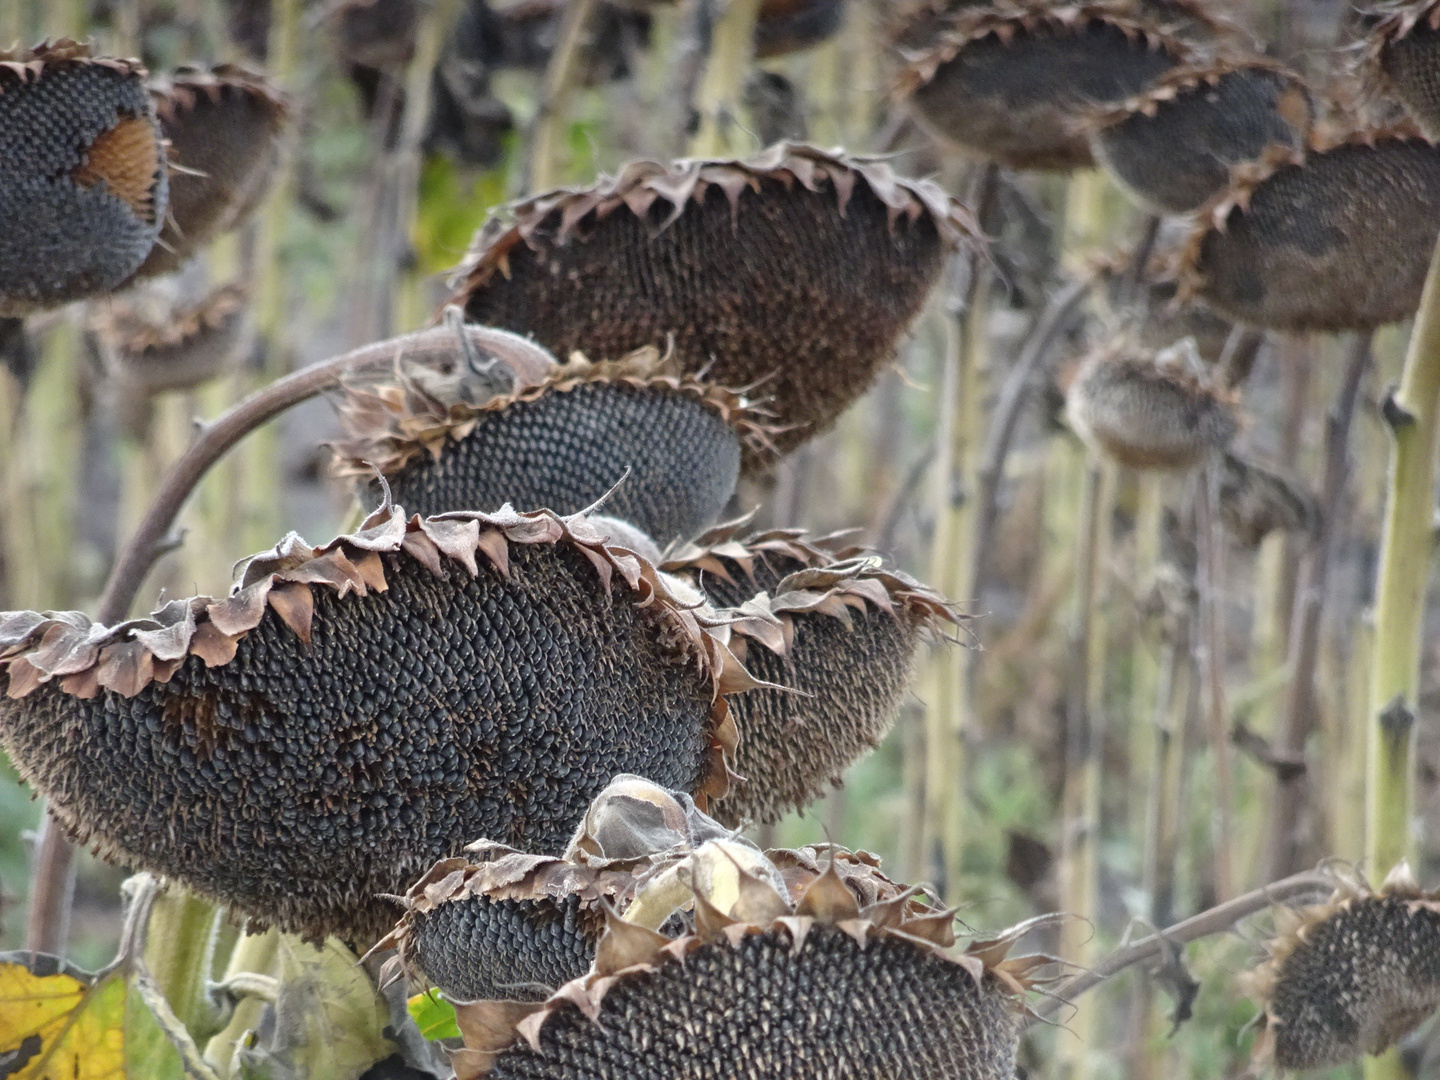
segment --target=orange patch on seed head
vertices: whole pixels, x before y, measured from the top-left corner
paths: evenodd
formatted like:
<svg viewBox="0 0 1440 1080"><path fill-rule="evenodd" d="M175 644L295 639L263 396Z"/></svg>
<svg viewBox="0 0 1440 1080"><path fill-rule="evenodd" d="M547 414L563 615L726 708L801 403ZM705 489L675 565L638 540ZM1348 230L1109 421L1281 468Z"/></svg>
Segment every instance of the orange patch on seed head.
<svg viewBox="0 0 1440 1080"><path fill-rule="evenodd" d="M84 161L71 172L72 179L85 188L103 182L109 191L125 202L138 217L152 225L155 220L154 189L162 151L155 127L146 116L123 116L114 126L99 135L89 146Z"/></svg>

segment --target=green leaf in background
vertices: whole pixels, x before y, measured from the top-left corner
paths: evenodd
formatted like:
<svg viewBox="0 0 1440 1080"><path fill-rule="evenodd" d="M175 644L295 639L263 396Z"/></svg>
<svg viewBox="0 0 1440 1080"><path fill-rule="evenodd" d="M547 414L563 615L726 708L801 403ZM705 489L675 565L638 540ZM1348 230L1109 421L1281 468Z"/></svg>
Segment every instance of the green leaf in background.
<svg viewBox="0 0 1440 1080"><path fill-rule="evenodd" d="M162 1030L137 990L131 987L126 994L124 1020L125 1039L124 1046L125 1076L150 1080L184 1080L184 1069L178 1052Z"/></svg>
<svg viewBox="0 0 1440 1080"><path fill-rule="evenodd" d="M409 1014L425 1038L432 1040L448 1038L459 1038L460 1034L453 1006L440 990L432 989L407 999Z"/></svg>
<svg viewBox="0 0 1440 1080"><path fill-rule="evenodd" d="M0 953L0 1075L15 1080L121 1080L125 1075L125 1032L126 986L124 980L114 975L95 985L93 977L55 957L36 953Z"/></svg>
<svg viewBox="0 0 1440 1080"><path fill-rule="evenodd" d="M508 179L516 145L513 134L506 138L504 161L495 168L479 174L459 168L448 158L434 154L425 160L420 178L418 204L412 237L419 273L428 275L448 270L460 262L476 230L482 225L492 208L506 200Z"/></svg>
<svg viewBox="0 0 1440 1080"><path fill-rule="evenodd" d="M269 1038L239 1052L244 1067L271 1080L355 1080L378 1061L391 1055L396 1048L383 1034L389 1012L356 955L332 937L321 948L305 943L293 935L281 934L278 947L278 990L274 1026Z"/></svg>

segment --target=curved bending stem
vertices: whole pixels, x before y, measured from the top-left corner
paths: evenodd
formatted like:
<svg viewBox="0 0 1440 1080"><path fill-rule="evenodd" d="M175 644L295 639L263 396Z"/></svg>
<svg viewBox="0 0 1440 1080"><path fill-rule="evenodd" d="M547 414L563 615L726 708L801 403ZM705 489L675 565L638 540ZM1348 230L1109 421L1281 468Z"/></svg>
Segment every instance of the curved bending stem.
<svg viewBox="0 0 1440 1080"><path fill-rule="evenodd" d="M96 620L106 625L123 619L160 551L161 545L186 500L209 469L247 434L293 406L339 386L345 374L390 366L401 359L429 366L455 361L460 352L460 343L451 331L441 326L368 345L281 378L248 397L201 430L199 437L172 465L147 512L113 568L99 602ZM525 339L504 331L472 326L466 328L470 340L482 349L498 355L518 374L554 362L547 352Z"/></svg>
<svg viewBox="0 0 1440 1080"><path fill-rule="evenodd" d="M1026 1026L1048 1018L1082 994L1129 967L1160 956L1165 945L1182 945L1230 929L1238 922L1270 906L1307 896L1327 895L1335 889L1335 878L1323 872L1311 871L1288 877L1209 909L1159 932L1116 950L1092 967L1077 974L1059 985L1053 994L1035 1006Z"/></svg>

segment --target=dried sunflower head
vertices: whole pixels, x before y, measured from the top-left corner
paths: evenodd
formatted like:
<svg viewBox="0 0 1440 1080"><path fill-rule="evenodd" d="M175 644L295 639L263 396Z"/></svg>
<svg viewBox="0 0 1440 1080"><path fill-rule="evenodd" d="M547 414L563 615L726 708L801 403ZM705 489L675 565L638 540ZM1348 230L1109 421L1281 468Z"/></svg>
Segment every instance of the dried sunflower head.
<svg viewBox="0 0 1440 1080"><path fill-rule="evenodd" d="M942 23L932 39L909 53L897 87L925 126L973 155L1019 169L1069 170L1093 164L1082 120L1089 110L1129 99L1167 71L1190 58L1192 49L1142 12L1124 13L1104 4L1077 4L1055 7L1027 3L1012 6L972 8Z"/></svg>
<svg viewBox="0 0 1440 1080"><path fill-rule="evenodd" d="M531 855L483 839L466 846L469 856L438 861L404 896L404 917L375 948L399 950L381 979L405 975L412 984L437 987L455 1002L495 998L541 1001L558 986L588 971L604 926L604 905L623 912L642 882L685 857L706 840L724 838L729 832L700 811L685 792L670 791L635 776L621 776L612 781L590 806L562 856Z"/></svg>
<svg viewBox="0 0 1440 1080"><path fill-rule="evenodd" d="M1268 960L1248 976L1249 989L1264 1007L1264 1030L1256 1052L1280 1069L1303 1070L1344 1064L1367 1054L1380 1054L1417 1027L1440 1006L1440 893L1424 893L1404 863L1394 869L1377 892L1360 879L1341 881L1329 902L1297 911L1281 909Z"/></svg>
<svg viewBox="0 0 1440 1080"><path fill-rule="evenodd" d="M536 1078L781 1076L804 1080L841 1076L1011 1080L1026 988L1045 958L1006 958L1022 929L969 945L959 956L944 952L954 943L953 912L928 908L909 889L863 904L832 862L791 897L778 864L728 841L712 841L641 887L623 920L610 912L591 970L540 1003L478 1002L456 1009L467 1046L454 1060L460 1078ZM692 905L694 928L675 938L649 928L659 913Z"/></svg>
<svg viewBox="0 0 1440 1080"><path fill-rule="evenodd" d="M1207 454L1224 449L1238 432L1239 422L1234 395L1213 385L1189 342L1158 353L1137 347L1123 336L1090 353L1078 367L1066 391L1066 412L1073 428L1095 450L1128 467L1138 469L1174 470L1190 468L1203 462Z"/></svg>
<svg viewBox="0 0 1440 1080"><path fill-rule="evenodd" d="M844 23L846 0L762 0L755 29L755 53L757 58L765 59L807 49L824 42L837 32Z"/></svg>
<svg viewBox="0 0 1440 1080"><path fill-rule="evenodd" d="M89 324L115 368L112 373L128 391L144 398L159 392L193 388L221 375L235 363L244 344L249 294L248 285L238 281L217 288L193 305L180 303L171 295L140 295L133 289L94 310Z"/></svg>
<svg viewBox="0 0 1440 1080"><path fill-rule="evenodd" d="M513 505L572 513L587 508L613 490L605 504L605 514L631 522L661 545L689 539L714 522L734 490L744 443L763 451L771 436L767 416L743 396L706 381L677 373L651 348L618 361L594 364L580 356L493 397L464 378L437 381L428 371L400 369L384 380L349 384L339 408L347 435L335 448L338 473L363 477L374 496L379 494L373 468L384 474L397 501L422 514Z"/></svg>
<svg viewBox="0 0 1440 1080"><path fill-rule="evenodd" d="M168 78L152 84L150 91L164 136L169 141L170 203L160 238L136 274L142 278L171 272L217 236L236 227L260 205L276 172L289 108L283 96L263 77L236 65L221 65L208 69L181 68Z"/></svg>
<svg viewBox="0 0 1440 1080"><path fill-rule="evenodd" d="M1440 148L1411 133L1385 131L1363 133L1301 156L1292 150L1274 146L1259 161L1237 169L1230 184L1201 211L1182 258L1182 295L1198 295L1224 315L1255 326L1293 331L1363 330L1410 317L1418 305L1440 218Z"/></svg>
<svg viewBox="0 0 1440 1080"><path fill-rule="evenodd" d="M144 83L145 71L135 62L91 55L88 47L67 40L15 52L0 52L0 206L0 315L18 315L112 290L133 273L154 245L167 209L168 186L162 138Z"/></svg>
<svg viewBox="0 0 1440 1080"><path fill-rule="evenodd" d="M1318 521L1319 509L1314 496L1293 480L1229 452L1223 454L1218 494L1220 517L1231 534L1244 546L1254 548L1272 531L1302 532L1313 529Z"/></svg>
<svg viewBox="0 0 1440 1080"><path fill-rule="evenodd" d="M1440 140L1440 5L1433 0L1412 0L1396 2L1378 4L1367 15L1368 29L1365 52L1371 84L1396 99L1430 140Z"/></svg>
<svg viewBox="0 0 1440 1080"><path fill-rule="evenodd" d="M1095 158L1128 194L1155 214L1182 214L1198 209L1229 182L1231 167L1259 157L1272 144L1302 149L1313 113L1308 92L1298 78L1274 62L1259 58L1211 58L1167 71L1138 94L1113 107L1099 110L1091 117L1090 145Z"/></svg>
<svg viewBox="0 0 1440 1080"><path fill-rule="evenodd" d="M753 682L652 563L609 544L587 519L510 510L422 519L387 505L355 533L314 549L292 534L274 550L243 562L231 597L176 600L150 616L105 628L77 613L0 615L0 664L8 673L6 698L0 699L0 740L67 829L113 858L172 877L256 920L315 937L334 932L362 940L388 930L394 915L377 894L400 892L437 859L453 855L476 834L537 852L560 851L591 799L616 773L639 771L702 799L723 794L736 738L724 695Z"/></svg>
<svg viewBox="0 0 1440 1080"><path fill-rule="evenodd" d="M555 191L512 206L481 229L459 276L458 302L470 321L529 334L560 357L577 350L596 360L615 359L645 345L671 351L682 372L763 398L776 426L775 452L787 451L830 425L866 388L893 351L938 278L949 251L979 235L969 213L932 183L905 181L879 162L794 144L780 144L744 161L635 162L588 189ZM741 470L764 468L775 453L751 448L745 452Z"/></svg>
<svg viewBox="0 0 1440 1080"><path fill-rule="evenodd" d="M1115 13L1147 22L1188 44L1208 49L1229 48L1254 52L1257 44L1254 34L1240 25L1230 4L1204 0L1122 0L1106 5ZM953 28L967 15L989 6L1011 11L1016 5L1006 0L994 4L991 0L911 0L907 3L889 0L878 0L883 25L893 44L904 52L912 52L932 44L945 31Z"/></svg>
<svg viewBox="0 0 1440 1080"><path fill-rule="evenodd" d="M896 720L921 640L959 622L959 615L935 592L840 539L809 539L799 530L777 530L741 539L734 523L713 529L694 544L672 552L663 565L668 572L689 577L730 624L730 647L756 677L775 685L736 697L731 707L744 736L735 761L741 778L714 812L725 823L767 823L805 807L838 782L845 769L876 746Z"/></svg>

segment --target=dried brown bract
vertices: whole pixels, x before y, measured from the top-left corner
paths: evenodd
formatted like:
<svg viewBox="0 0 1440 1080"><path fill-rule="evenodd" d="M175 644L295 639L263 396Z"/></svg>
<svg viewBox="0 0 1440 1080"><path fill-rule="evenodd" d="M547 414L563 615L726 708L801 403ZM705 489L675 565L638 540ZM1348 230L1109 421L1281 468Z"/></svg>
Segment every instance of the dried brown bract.
<svg viewBox="0 0 1440 1080"><path fill-rule="evenodd" d="M1254 34L1242 25L1230 4L1204 0L1117 0L1103 4L1116 14L1144 20L1188 44L1209 48L1222 47L1254 52L1258 44ZM987 7L1012 8L1010 0L993 3L989 0L911 0L907 2L880 0L884 24L893 43L903 50L923 49L944 31L953 27L965 15Z"/></svg>
<svg viewBox="0 0 1440 1080"><path fill-rule="evenodd" d="M1196 356L1187 356L1181 348L1158 353L1136 347L1123 337L1091 352L1081 363L1067 389L1066 408L1072 427L1093 449L1130 468L1146 470L1182 470L1201 464L1208 454L1224 449L1238 432L1239 422L1234 395L1212 385Z"/></svg>
<svg viewBox="0 0 1440 1080"><path fill-rule="evenodd" d="M1440 222L1440 148L1415 135L1383 131L1354 134L1334 146L1313 149L1302 158L1296 151L1273 146L1259 161L1237 168L1229 186L1202 209L1182 260L1182 296L1197 295L1230 318L1260 327L1294 331L1364 330L1408 318L1416 309Z"/></svg>
<svg viewBox="0 0 1440 1080"><path fill-rule="evenodd" d="M954 913L917 905L910 890L863 906L831 864L792 900L776 882L777 866L768 860L743 865L721 842L709 842L694 854L687 880L693 889L694 930L675 939L610 915L590 973L563 986L544 1003L480 1002L456 1010L468 1048L454 1058L461 1079L550 1078L749 1076L781 1076L803 1080L840 1076L904 1077L919 1080L1010 1080L1026 992L1046 957L1006 958L1025 925L952 954ZM665 885L663 876L641 891L636 906Z"/></svg>
<svg viewBox="0 0 1440 1080"><path fill-rule="evenodd" d="M1178 214L1196 210L1228 184L1232 167L1259 157L1272 144L1303 150L1312 119L1310 96L1302 81L1277 63L1259 58L1230 58L1183 66L1163 74L1142 92L1113 107L1099 110L1091 117L1090 145L1096 159L1131 197L1154 214Z"/></svg>
<svg viewBox="0 0 1440 1080"><path fill-rule="evenodd" d="M700 811L686 793L666 790L638 777L620 776L595 798L562 856L530 855L483 839L466 846L471 857L440 860L403 897L404 916L374 950L397 948L397 956L387 964L381 980L404 975L413 986L436 986L454 1001L500 998L540 1001L560 985L588 971L605 924L604 904L623 913L643 882L683 859L706 840L724 838L729 832Z"/></svg>
<svg viewBox="0 0 1440 1080"><path fill-rule="evenodd" d="M150 88L162 130L169 143L170 205L159 240L136 274L145 277L171 272L217 236L236 227L258 207L267 192L278 165L289 108L283 96L261 76L234 65L221 65L205 70L183 68Z"/></svg>
<svg viewBox="0 0 1440 1080"><path fill-rule="evenodd" d="M87 46L66 40L15 52L0 52L0 197L0 315L19 315L115 289L136 270L153 246L168 206L168 182L161 134L144 84L145 70L132 61L92 56Z"/></svg>
<svg viewBox="0 0 1440 1080"><path fill-rule="evenodd" d="M400 503L422 514L512 505L573 513L592 505L624 479L605 503L605 513L631 522L662 545L691 538L713 523L734 491L743 444L763 454L773 431L764 412L743 395L679 371L651 347L620 360L595 364L577 354L536 381L488 398L461 379L438 381L427 371L400 369L384 381L349 384L338 409L347 435L335 446L337 473L370 478L378 467ZM372 496L378 496L378 482L366 480Z"/></svg>
<svg viewBox="0 0 1440 1080"><path fill-rule="evenodd" d="M1434 0L1382 3L1367 13L1368 29L1365 52L1371 82L1399 101L1429 139L1440 140L1440 5Z"/></svg>
<svg viewBox="0 0 1440 1080"><path fill-rule="evenodd" d="M668 572L689 576L729 621L730 646L756 677L777 685L736 697L731 706L744 733L735 768L743 779L713 811L723 822L769 823L806 806L839 782L845 769L876 746L896 721L921 641L961 622L942 596L842 540L814 540L795 530L778 530L739 539L739 525L729 524L711 531L689 547L673 552L663 565Z"/></svg>
<svg viewBox="0 0 1440 1080"><path fill-rule="evenodd" d="M1247 977L1249 989L1265 1008L1263 1033L1256 1046L1257 1055L1281 1069L1303 1070L1345 1064L1367 1054L1380 1054L1417 1027L1440 1006L1440 893L1423 893L1403 862L1375 892L1362 880L1341 880L1328 903L1295 911L1281 909L1277 916L1277 937L1269 943L1269 959Z"/></svg>
<svg viewBox="0 0 1440 1080"><path fill-rule="evenodd" d="M387 505L353 534L314 549L296 536L241 564L231 596L173 601L149 617L103 628L77 612L0 615L0 664L8 673L8 694L0 703L0 740L69 832L113 858L163 874L256 920L315 937L335 932L363 939L388 930L394 914L377 895L400 892L424 870L479 834L538 852L560 851L589 802L617 773L642 772L702 800L724 794L737 737L724 695L754 684L690 602L649 561L609 545L591 521L544 512L457 513L424 520Z"/></svg>
<svg viewBox="0 0 1440 1080"><path fill-rule="evenodd" d="M634 162L588 189L555 191L514 205L482 227L460 272L458 301L471 321L529 334L560 357L578 350L595 359L614 359L646 345L670 351L684 373L763 398L777 428L775 451L787 451L828 427L868 386L920 309L952 249L977 241L978 231L967 210L933 184L902 179L881 162L795 144L780 144L746 161ZM774 454L746 451L741 470L763 469Z"/></svg>
<svg viewBox="0 0 1440 1080"><path fill-rule="evenodd" d="M1068 170L1093 164L1082 122L1089 109L1128 100L1170 69L1190 59L1193 50L1143 14L1122 13L1105 4L1073 3L1056 6L1029 4L965 9L931 40L909 51L897 90L910 101L918 118L938 135L977 156L1019 169Z"/></svg>

